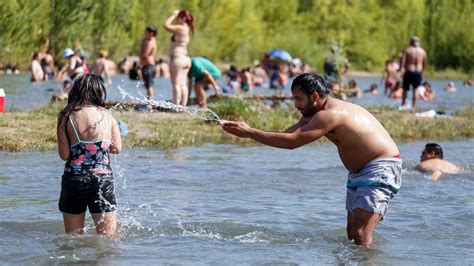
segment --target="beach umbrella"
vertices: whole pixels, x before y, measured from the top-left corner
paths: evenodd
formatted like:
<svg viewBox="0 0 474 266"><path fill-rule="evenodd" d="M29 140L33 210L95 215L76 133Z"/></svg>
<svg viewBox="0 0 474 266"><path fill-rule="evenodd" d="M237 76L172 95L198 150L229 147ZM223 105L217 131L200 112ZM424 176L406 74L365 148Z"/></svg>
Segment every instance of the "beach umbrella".
<svg viewBox="0 0 474 266"><path fill-rule="evenodd" d="M287 51L280 49L275 49L267 53L270 59L275 60L283 61L287 63L291 63L292 59L292 57Z"/></svg>

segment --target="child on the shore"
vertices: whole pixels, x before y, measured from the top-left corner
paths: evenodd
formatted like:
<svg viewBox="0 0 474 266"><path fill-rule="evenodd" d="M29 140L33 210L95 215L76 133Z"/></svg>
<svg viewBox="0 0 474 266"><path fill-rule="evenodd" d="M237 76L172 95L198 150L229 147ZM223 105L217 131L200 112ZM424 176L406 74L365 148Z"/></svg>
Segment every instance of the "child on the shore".
<svg viewBox="0 0 474 266"><path fill-rule="evenodd" d="M84 226L85 212L88 207L96 226L97 233L113 237L117 227L116 216L116 203L114 191L114 184L109 157L109 153L117 154L121 152L122 148L120 133L116 120L105 108L106 90L103 80L98 76L91 74L85 74L76 79L69 95L67 106L61 111L58 117L57 135L59 156L66 162L62 179L62 188L59 203L59 210L63 212L64 224L66 233L82 233Z"/></svg>

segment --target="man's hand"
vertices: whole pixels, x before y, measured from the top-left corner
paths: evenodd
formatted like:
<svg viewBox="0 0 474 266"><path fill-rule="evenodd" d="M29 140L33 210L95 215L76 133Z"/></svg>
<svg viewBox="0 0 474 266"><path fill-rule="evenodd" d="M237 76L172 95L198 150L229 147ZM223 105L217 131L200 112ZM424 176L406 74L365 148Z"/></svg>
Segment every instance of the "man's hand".
<svg viewBox="0 0 474 266"><path fill-rule="evenodd" d="M248 138L251 131L253 129L243 121L237 122L233 121L221 120L219 123L225 131L229 133L242 138Z"/></svg>

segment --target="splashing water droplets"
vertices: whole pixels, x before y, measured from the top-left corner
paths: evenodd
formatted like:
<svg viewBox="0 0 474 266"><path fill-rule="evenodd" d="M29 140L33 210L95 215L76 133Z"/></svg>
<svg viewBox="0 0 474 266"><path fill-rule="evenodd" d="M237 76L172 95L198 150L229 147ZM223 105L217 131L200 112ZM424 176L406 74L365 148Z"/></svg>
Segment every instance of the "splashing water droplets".
<svg viewBox="0 0 474 266"><path fill-rule="evenodd" d="M146 96L141 93L139 93L141 97L136 97L124 90L121 86L117 86L122 96L122 100L118 103L117 103L115 107L119 107L125 104L127 99L133 102L133 106L142 105L146 106L146 111L150 112L153 109L157 109L165 111L184 112L194 117L197 117L203 120L207 121L211 121L220 122L220 118L215 112L208 108L188 107L176 104L169 101L159 100L154 100L146 99ZM207 116L206 113L210 113ZM204 115L204 117L201 116Z"/></svg>

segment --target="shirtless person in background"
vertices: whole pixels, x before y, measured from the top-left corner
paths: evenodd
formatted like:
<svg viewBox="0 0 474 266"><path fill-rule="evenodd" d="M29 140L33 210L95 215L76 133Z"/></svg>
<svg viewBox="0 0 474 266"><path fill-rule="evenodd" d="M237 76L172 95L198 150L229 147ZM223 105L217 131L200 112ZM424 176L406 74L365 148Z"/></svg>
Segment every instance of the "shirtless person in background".
<svg viewBox="0 0 474 266"><path fill-rule="evenodd" d="M410 89L410 84L413 90L412 107L412 111L416 111L416 88L421 85L423 79L422 74L423 70L426 68L427 60L427 55L424 49L419 46L419 38L415 36L410 39L410 46L405 49L400 60L400 64L401 68L399 71L405 71L403 77L403 87L404 89L402 97L402 106L405 106L407 97L407 94Z"/></svg>
<svg viewBox="0 0 474 266"><path fill-rule="evenodd" d="M147 95L148 99L153 99L154 93L153 89L154 83L154 78L156 73L155 64L155 59L157 48L156 39L155 39L157 32L156 28L149 25L146 29L145 36L141 43L140 56L140 66L144 84L147 91Z"/></svg>
<svg viewBox="0 0 474 266"><path fill-rule="evenodd" d="M296 107L302 115L299 122L282 132L269 132L251 128L244 122L222 121L220 123L224 130L239 137L250 138L266 145L281 148L294 149L319 139L324 136L336 145L342 162L349 171L347 186L346 204L347 214L347 230L348 238L359 245L367 245L372 243L372 233L376 226L383 218L388 208L388 203L399 190L401 183L401 175L402 163L397 146L382 125L365 109L357 105L330 97L330 92L321 76L314 74L302 74L294 79L291 89Z"/></svg>
<svg viewBox="0 0 474 266"><path fill-rule="evenodd" d="M31 73L32 74L31 77L30 81L33 82L41 81L45 80L45 74L41 65L40 61L41 61L43 56L40 52L36 51L35 51L33 55L30 67Z"/></svg>
<svg viewBox="0 0 474 266"><path fill-rule="evenodd" d="M396 83L399 79L399 65L398 60L392 59L391 60L387 60L385 63L385 70L382 76L382 79L386 78L385 79L384 94L388 96L390 95L392 91L394 91Z"/></svg>
<svg viewBox="0 0 474 266"><path fill-rule="evenodd" d="M101 50L99 53L99 58L95 60L91 70L92 73L98 76L102 77L102 78L106 84L110 87L112 86L112 82L111 78L112 74L110 63L108 59L108 52L105 50Z"/></svg>
<svg viewBox="0 0 474 266"><path fill-rule="evenodd" d="M444 155L441 146L435 143L427 143L424 150L422 152L420 158L420 163L414 168L423 173L430 173L432 179L436 181L438 179L445 173L450 174L456 174L461 170L457 166L450 162L443 159Z"/></svg>

